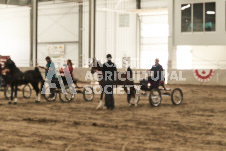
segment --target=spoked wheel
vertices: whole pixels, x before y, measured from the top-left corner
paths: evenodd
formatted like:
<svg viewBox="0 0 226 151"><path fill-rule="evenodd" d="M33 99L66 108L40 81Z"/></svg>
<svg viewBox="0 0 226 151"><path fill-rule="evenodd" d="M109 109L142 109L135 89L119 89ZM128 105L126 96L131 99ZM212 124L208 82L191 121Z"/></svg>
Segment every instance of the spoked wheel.
<svg viewBox="0 0 226 151"><path fill-rule="evenodd" d="M161 93L159 89L153 88L155 89L152 89L150 93L149 98L150 105L154 107L158 107L161 103L162 97L161 98Z"/></svg>
<svg viewBox="0 0 226 151"><path fill-rule="evenodd" d="M54 90L51 90L51 93L49 90L49 93L45 93L44 96L46 100L46 101L51 102L56 100L57 96L56 89L52 89Z"/></svg>
<svg viewBox="0 0 226 151"><path fill-rule="evenodd" d="M7 100L11 99L11 89L10 85L6 85L5 89L4 90L4 95ZM14 97L14 92L13 95Z"/></svg>
<svg viewBox="0 0 226 151"><path fill-rule="evenodd" d="M83 97L85 100L86 101L93 101L94 96L94 92L92 86L86 86L84 89L83 93Z"/></svg>
<svg viewBox="0 0 226 151"><path fill-rule="evenodd" d="M62 90L59 94L59 95L61 102L65 103L70 102L75 98L75 93L72 92L70 87L66 86L65 87L66 92L64 93Z"/></svg>
<svg viewBox="0 0 226 151"><path fill-rule="evenodd" d="M44 95L44 98L47 100L45 101L51 102L56 100L57 96L57 92L56 88L50 88L49 85L45 84L43 89L42 90L42 95Z"/></svg>
<svg viewBox="0 0 226 151"><path fill-rule="evenodd" d="M183 93L181 89L177 88L173 90L171 96L171 100L174 105L180 105L182 103L183 99Z"/></svg>
<svg viewBox="0 0 226 151"><path fill-rule="evenodd" d="M31 96L32 90L30 85L28 84L24 86L22 92L23 90L23 96L25 99L29 99Z"/></svg>

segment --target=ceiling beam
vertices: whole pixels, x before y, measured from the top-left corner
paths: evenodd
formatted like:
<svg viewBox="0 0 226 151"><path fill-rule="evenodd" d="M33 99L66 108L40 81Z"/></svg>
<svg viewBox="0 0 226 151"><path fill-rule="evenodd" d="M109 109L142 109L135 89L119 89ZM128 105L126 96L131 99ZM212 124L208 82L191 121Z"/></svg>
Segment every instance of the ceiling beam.
<svg viewBox="0 0 226 151"><path fill-rule="evenodd" d="M10 5L14 5L25 6L30 4L31 0L0 0L0 4Z"/></svg>
<svg viewBox="0 0 226 151"><path fill-rule="evenodd" d="M0 0L0 4L10 5L14 5L23 6L31 5L31 0ZM82 0L63 0L66 2L74 2L81 3L84 1ZM47 2L50 1L48 2L53 1L57 1L55 0L38 0L38 2Z"/></svg>

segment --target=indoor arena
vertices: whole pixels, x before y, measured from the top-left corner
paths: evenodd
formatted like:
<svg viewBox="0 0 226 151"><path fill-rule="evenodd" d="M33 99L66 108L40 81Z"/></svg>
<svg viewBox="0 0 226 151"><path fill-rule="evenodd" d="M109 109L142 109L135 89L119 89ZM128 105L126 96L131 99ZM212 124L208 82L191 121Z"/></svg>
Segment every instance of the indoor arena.
<svg viewBox="0 0 226 151"><path fill-rule="evenodd" d="M141 151L226 151L226 38L226 0L0 0L0 151Z"/></svg>

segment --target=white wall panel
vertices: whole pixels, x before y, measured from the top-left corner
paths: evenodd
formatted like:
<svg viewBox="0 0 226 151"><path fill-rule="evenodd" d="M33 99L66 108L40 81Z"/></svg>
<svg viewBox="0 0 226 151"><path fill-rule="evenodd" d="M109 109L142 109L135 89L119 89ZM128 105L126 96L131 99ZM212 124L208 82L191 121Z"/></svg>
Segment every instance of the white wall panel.
<svg viewBox="0 0 226 151"><path fill-rule="evenodd" d="M30 12L30 8L28 7L19 7L3 6L3 4L0 10L0 55L9 55L15 62L17 66L24 67L28 67L30 62Z"/></svg>
<svg viewBox="0 0 226 151"><path fill-rule="evenodd" d="M65 59L71 59L75 66L76 67L78 67L77 61L78 63L77 57L74 57L78 55L78 45L72 44L66 44L65 47L66 52L64 56ZM46 52L47 48L46 44L39 44L39 50L38 48L39 52L38 51L39 56L38 54L39 65L44 66L46 64L45 57L49 55L47 51Z"/></svg>
<svg viewBox="0 0 226 151"><path fill-rule="evenodd" d="M84 48L82 48L83 54L83 65L84 67L88 67L89 49L89 2L90 1L86 0L83 3L83 30L82 28L83 32L83 43L82 47Z"/></svg>
<svg viewBox="0 0 226 151"><path fill-rule="evenodd" d="M137 28L136 22L137 22L135 13L129 13L125 12L128 10L132 10L136 9L136 2L134 1L121 1L119 4L118 1L97 0L97 15L96 20L97 18L96 33L96 58L103 61L104 62L106 59L106 54L110 53L116 61L117 60L121 60L123 56L124 57L127 57L136 58L136 50L137 46L136 42L137 38L136 32ZM119 27L119 16L123 14L128 14L129 16L129 26L127 27ZM117 63L118 68L122 66L121 62Z"/></svg>
<svg viewBox="0 0 226 151"><path fill-rule="evenodd" d="M45 5L44 4L40 5L39 4L38 15L38 41L41 42L55 42L74 41L78 41L78 8L77 3L73 2L75 3L69 3Z"/></svg>
<svg viewBox="0 0 226 151"><path fill-rule="evenodd" d="M49 55L47 51L47 45L54 45L63 44L65 49L65 53L63 57L66 59L71 59L75 65L76 66L78 66L78 11L78 3L74 2L56 3L49 2L45 3L41 3L39 4L38 13L38 43L39 41L38 48L38 61L41 65L45 61L45 57Z"/></svg>
<svg viewBox="0 0 226 151"><path fill-rule="evenodd" d="M168 35L169 31L168 24L168 15L166 14L164 15L147 15L141 16L141 49L140 53L141 57L141 68L149 68L153 65L155 64L155 59L158 58L160 59L160 64L164 67L162 68L167 69L168 55Z"/></svg>
<svg viewBox="0 0 226 151"><path fill-rule="evenodd" d="M157 8L166 8L168 5L168 1L166 0L141 0L142 4L142 6L140 6L144 9Z"/></svg>

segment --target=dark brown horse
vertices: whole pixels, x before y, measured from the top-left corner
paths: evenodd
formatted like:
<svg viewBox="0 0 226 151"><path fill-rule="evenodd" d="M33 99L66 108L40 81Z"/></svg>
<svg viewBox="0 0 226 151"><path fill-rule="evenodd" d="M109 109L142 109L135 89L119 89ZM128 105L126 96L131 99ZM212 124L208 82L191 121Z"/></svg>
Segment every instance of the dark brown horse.
<svg viewBox="0 0 226 151"><path fill-rule="evenodd" d="M114 79L114 86L122 86L124 90L127 94L127 100L130 106L132 101L133 101L135 106L137 105L137 102L135 100L136 88L135 90L134 85L133 74L131 69L130 67L126 70L128 71L121 72L117 72L116 79L115 81ZM104 84L104 80L102 70L103 72L103 65L98 61L94 59L93 64L92 62L91 73L93 74L98 71L98 75L99 81L98 79L99 84L102 88L100 100L99 105L98 104L97 109L101 108L102 106L103 95L104 91L103 92Z"/></svg>
<svg viewBox="0 0 226 151"><path fill-rule="evenodd" d="M41 74L38 68L36 66L35 70L30 70L25 72L21 72L19 69L11 59L9 59L5 62L4 73L5 71L6 75L2 75L2 76L5 82L11 86L11 97L9 101L9 103L10 105L13 99L13 95L15 97L15 101L14 104L17 104L17 96L18 86L25 84L26 84L30 83L33 87L36 92L37 99L36 102L39 103L40 101L40 90L38 86L39 84L43 82L43 79ZM12 94L14 93L15 95Z"/></svg>

